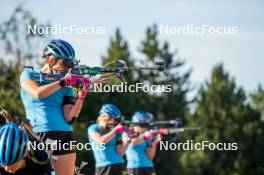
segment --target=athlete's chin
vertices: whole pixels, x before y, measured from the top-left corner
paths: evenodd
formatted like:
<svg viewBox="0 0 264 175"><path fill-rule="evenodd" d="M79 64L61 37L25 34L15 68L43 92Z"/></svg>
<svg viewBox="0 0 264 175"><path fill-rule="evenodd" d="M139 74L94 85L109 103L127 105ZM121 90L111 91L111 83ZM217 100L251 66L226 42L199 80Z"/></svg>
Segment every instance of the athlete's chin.
<svg viewBox="0 0 264 175"><path fill-rule="evenodd" d="M52 70L53 74L61 74L67 72L67 70L63 67L56 67L58 68L53 68Z"/></svg>
<svg viewBox="0 0 264 175"><path fill-rule="evenodd" d="M16 172L17 171L17 167L12 167L14 166L10 167L12 166L5 166L4 169L5 171L12 174Z"/></svg>
<svg viewBox="0 0 264 175"><path fill-rule="evenodd" d="M7 166L3 166L4 170L7 172L12 174L16 172L16 171L24 166L24 160L22 160L12 165Z"/></svg>

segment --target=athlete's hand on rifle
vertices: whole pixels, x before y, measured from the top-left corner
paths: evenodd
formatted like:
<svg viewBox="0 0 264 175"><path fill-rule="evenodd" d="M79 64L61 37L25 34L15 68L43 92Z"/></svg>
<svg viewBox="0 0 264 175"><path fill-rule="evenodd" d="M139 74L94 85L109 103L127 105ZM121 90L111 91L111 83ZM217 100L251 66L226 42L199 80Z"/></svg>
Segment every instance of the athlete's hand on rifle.
<svg viewBox="0 0 264 175"><path fill-rule="evenodd" d="M64 76L64 77L60 79L60 83L62 87L69 87L67 86L73 87L84 90L88 91L91 85L91 81L89 77L84 76L86 75L81 75L71 74L69 71L69 73Z"/></svg>
<svg viewBox="0 0 264 175"><path fill-rule="evenodd" d="M119 124L120 125L117 125L114 129L114 131L118 134L122 134L127 128L127 126Z"/></svg>
<svg viewBox="0 0 264 175"><path fill-rule="evenodd" d="M157 142L157 143L162 140L162 135L160 134L155 134L153 141L153 142Z"/></svg>
<svg viewBox="0 0 264 175"><path fill-rule="evenodd" d="M77 98L81 100L84 100L86 96L87 92L86 90L78 90L77 94L78 92L78 94Z"/></svg>
<svg viewBox="0 0 264 175"><path fill-rule="evenodd" d="M68 74L66 74L60 81L62 86L65 87L70 87L68 86L73 87L77 87L79 86L81 81L82 81L83 77L82 75Z"/></svg>
<svg viewBox="0 0 264 175"><path fill-rule="evenodd" d="M154 134L155 134L153 130L148 130L150 131L146 131L144 134L144 139L147 140L152 140L154 138Z"/></svg>
<svg viewBox="0 0 264 175"><path fill-rule="evenodd" d="M77 93L78 93L78 99L83 100L84 100L87 94L87 92L90 88L91 84L91 82L90 78L84 77L83 76L82 84L80 88Z"/></svg>
<svg viewBox="0 0 264 175"><path fill-rule="evenodd" d="M86 77L83 77L83 80L81 82L83 89L84 90L87 92L89 90L92 83L90 78Z"/></svg>

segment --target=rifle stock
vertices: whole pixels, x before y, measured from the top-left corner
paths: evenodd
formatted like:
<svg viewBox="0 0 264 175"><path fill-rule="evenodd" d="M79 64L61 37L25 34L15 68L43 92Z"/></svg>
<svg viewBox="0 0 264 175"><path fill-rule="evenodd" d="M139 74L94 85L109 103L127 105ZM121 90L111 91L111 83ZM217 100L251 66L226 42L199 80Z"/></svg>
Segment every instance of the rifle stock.
<svg viewBox="0 0 264 175"><path fill-rule="evenodd" d="M33 133L32 129L29 123L24 121L16 121L14 116L13 116L4 109L1 107L0 106L1 112L0 110L0 114L6 121L7 122L17 124L23 127L24 129L27 133L31 140L32 139L33 141L37 141L40 142L40 140L37 135Z"/></svg>

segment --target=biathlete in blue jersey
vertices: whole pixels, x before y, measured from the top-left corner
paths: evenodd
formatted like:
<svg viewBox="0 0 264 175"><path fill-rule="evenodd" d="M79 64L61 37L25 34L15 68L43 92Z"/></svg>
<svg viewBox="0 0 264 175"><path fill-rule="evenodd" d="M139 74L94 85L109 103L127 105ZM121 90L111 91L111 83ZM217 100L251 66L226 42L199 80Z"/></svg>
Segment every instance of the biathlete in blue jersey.
<svg viewBox="0 0 264 175"><path fill-rule="evenodd" d="M95 175L122 175L124 169L123 165L124 161L122 157L126 150L129 143L129 139L122 139L121 134L125 131L126 127L119 124L121 120L121 113L119 109L115 106L111 104L106 104L102 106L99 112L99 116L96 124L91 125L88 129L88 133L89 141L92 146L94 157L96 162Z"/></svg>
<svg viewBox="0 0 264 175"><path fill-rule="evenodd" d="M77 94L77 101L74 95L73 89L68 86L77 86L79 81L90 81L87 79L80 79L80 76L67 74L59 81L51 83L43 81L36 81L35 77L38 74L44 73L57 74L61 74L65 75L74 64L75 54L73 47L66 41L59 39L52 39L43 50L43 56L44 64L41 70L35 71L29 69L25 69L20 76L21 96L26 112L27 118L29 119L34 131L41 137L44 142L48 140L54 140L65 146L57 150L53 151L53 155L56 155L58 159L51 161L57 175L72 175L75 167L76 154L74 148L67 147L74 139L73 134L73 130L71 125L79 114L86 94L86 90L79 90Z"/></svg>
<svg viewBox="0 0 264 175"><path fill-rule="evenodd" d="M136 123L135 125L133 124L133 134L129 137L131 137L131 142L128 147L125 153L127 161L127 165L126 167L129 175L154 175L156 174L154 168L154 166L152 160L154 159L156 152L158 141L154 140L154 137L153 132L147 130L146 124L153 121L153 115L149 113L145 112L135 112L132 118L132 123Z"/></svg>
<svg viewBox="0 0 264 175"><path fill-rule="evenodd" d="M35 150L29 149L28 144L29 138L27 134L24 130L20 130L18 126L13 124L7 123L0 128L0 175L51 175L51 166L47 152L42 150Z"/></svg>

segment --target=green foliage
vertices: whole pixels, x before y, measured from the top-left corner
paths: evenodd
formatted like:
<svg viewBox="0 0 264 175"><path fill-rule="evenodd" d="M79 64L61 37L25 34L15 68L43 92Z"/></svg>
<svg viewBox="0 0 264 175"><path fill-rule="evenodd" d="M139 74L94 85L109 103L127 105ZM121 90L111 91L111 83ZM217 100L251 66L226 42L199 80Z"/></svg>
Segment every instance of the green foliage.
<svg viewBox="0 0 264 175"><path fill-rule="evenodd" d="M196 142L207 141L216 143L220 142L225 143L230 143L234 142L238 143L238 150L234 151L209 151L211 150L186 152L182 155L181 160L184 172L188 174L233 174L231 175L240 174L238 175L247 174L262 174L264 170L263 165L264 158L259 154L263 148L263 123L261 122L259 113L253 110L248 103L245 93L242 88L236 86L234 79L231 79L228 74L224 70L223 65L218 65L213 69L211 77L200 89L196 103L197 103L197 108L194 116L189 119L192 124L202 126L202 130L195 139Z"/></svg>
<svg viewBox="0 0 264 175"><path fill-rule="evenodd" d="M19 77L20 73L23 69L23 65L29 63L33 61L36 62L37 58L39 59L39 53L36 52L36 48L38 47L38 43L43 39L45 39L45 36L39 35L27 34L26 30L28 25L45 25L39 23L31 14L28 10L25 10L22 6L18 6L14 11L11 16L8 20L0 24L0 43L1 49L0 53L4 55L0 55L0 94L1 100L0 104L13 114L23 116L25 116L25 111L22 103L20 99L19 90Z"/></svg>
<svg viewBox="0 0 264 175"><path fill-rule="evenodd" d="M176 117L183 117L187 109L187 104L189 103L186 98L187 94L190 90L189 77L191 73L191 70L184 72L181 70L185 63L185 62L178 57L176 52L171 50L168 43L166 42L163 43L159 41L159 38L156 24L146 29L145 38L141 42L140 49L141 53L146 57L141 61L140 65L147 66L155 64L155 62L160 60L164 61L166 69L166 74L158 72L147 72L149 71L140 72L138 80L139 81L151 84L170 85L173 87L172 92L168 93L156 94L151 95L151 99L155 98L153 99L154 103L152 105L155 110L155 113L161 115L158 115L160 119L172 119ZM161 116L167 116L164 118ZM160 103L155 103L158 101ZM177 103L174 102L177 101Z"/></svg>
<svg viewBox="0 0 264 175"><path fill-rule="evenodd" d="M264 121L264 91L262 87L260 86L259 86L256 92L252 93L251 96L251 103L254 109L255 109L261 112L261 120Z"/></svg>
<svg viewBox="0 0 264 175"><path fill-rule="evenodd" d="M102 65L106 65L109 63L116 62L114 61L120 60L124 60L127 64L127 66L132 66L134 65L134 61L132 59L130 55L130 51L129 50L127 41L124 40L119 29L117 29L113 38L110 38L110 45L107 50L107 56L103 56L102 59ZM133 73L131 72L127 72L126 75L126 81L131 82L133 81ZM110 83L112 84L116 84L120 82L120 80L114 80ZM107 65L110 66L112 65Z"/></svg>
<svg viewBox="0 0 264 175"><path fill-rule="evenodd" d="M154 65L156 61L163 60L167 69L166 74L157 72L149 72L147 71L138 73L138 80L147 84L172 85L172 91L168 93L154 94L148 94L148 105L144 105L144 110L152 112L159 120L166 120L171 119L180 118L184 121L185 113L188 113L188 105L187 94L190 90L189 77L191 73L191 70L184 72L181 70L185 63L185 62L178 57L176 51L171 51L168 42L160 42L158 34L157 27L158 26L154 25L146 29L145 38L141 42L139 49L146 59L141 60L140 65L147 66ZM163 151L158 153L158 155L155 160L156 167L158 174L171 174L171 175L179 173L180 165L176 157L179 157L180 153L173 151Z"/></svg>
<svg viewBox="0 0 264 175"><path fill-rule="evenodd" d="M24 9L22 5L17 6L9 19L1 24L0 25L0 33L1 47L4 48L5 59L11 59L15 60L18 65L22 65L31 61L35 59L40 57L39 53L35 50L38 46L38 44L41 40L46 38L47 36L43 34L43 35L37 33L35 34L29 31L28 30L28 26L48 26L48 24L38 23L37 19L31 15L29 11Z"/></svg>
<svg viewBox="0 0 264 175"><path fill-rule="evenodd" d="M17 64L13 65L11 61L9 64L4 63L4 61L0 59L0 91L1 103L0 101L1 106L7 109L11 112L18 115L22 115L26 114L24 112L23 105L20 99L19 90L19 81L18 83L19 78L19 74L20 66Z"/></svg>

